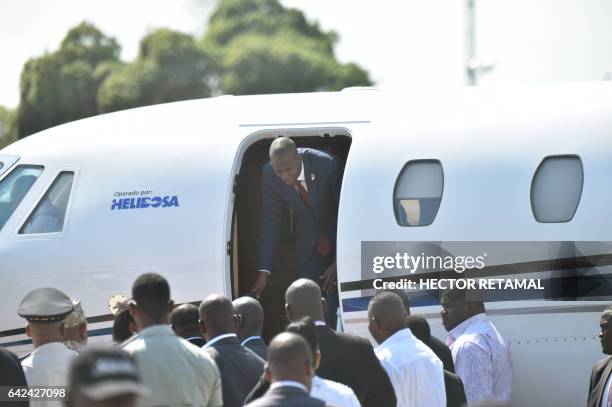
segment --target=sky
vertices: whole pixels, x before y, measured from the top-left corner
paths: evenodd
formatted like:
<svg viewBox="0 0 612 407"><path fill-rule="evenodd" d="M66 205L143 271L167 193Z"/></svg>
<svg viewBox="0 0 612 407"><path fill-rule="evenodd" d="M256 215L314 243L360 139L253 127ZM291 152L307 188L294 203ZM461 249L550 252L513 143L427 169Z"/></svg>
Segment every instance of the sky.
<svg viewBox="0 0 612 407"><path fill-rule="evenodd" d="M466 83L464 72L466 19L465 10L466 0L379 0L375 2L359 0L280 0L284 5L301 9L309 19L318 21L324 29L336 31L341 36L335 51L341 62L356 62L368 70L377 87L394 89L415 86L442 85L461 86ZM476 0L476 22L477 54L483 62L494 64L493 70L481 78L480 85L487 86L502 83L599 80L612 68L612 0ZM122 46L122 59L128 61L136 56L140 39L148 32L157 28L165 27L201 36L217 0L21 0L4 3L0 15L0 49L3 55L0 65L0 105L15 107L19 99L19 77L24 63L29 59L56 50L68 29L85 20L92 22L106 34L115 37Z"/></svg>

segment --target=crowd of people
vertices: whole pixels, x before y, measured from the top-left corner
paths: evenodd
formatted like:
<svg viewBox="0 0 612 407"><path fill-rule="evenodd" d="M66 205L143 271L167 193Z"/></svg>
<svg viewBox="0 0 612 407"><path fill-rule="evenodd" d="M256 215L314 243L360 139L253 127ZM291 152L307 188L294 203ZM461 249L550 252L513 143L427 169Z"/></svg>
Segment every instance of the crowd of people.
<svg viewBox="0 0 612 407"><path fill-rule="evenodd" d="M4 349L0 352L2 385L67 388L63 400L30 398L29 406L67 405L72 406L294 406L383 407L387 406L434 407L474 405L491 401L504 404L510 400L512 368L509 350L500 334L486 316L482 299L468 290L445 291L441 298L443 323L449 334L446 344L432 335L426 318L410 315L410 300L405 292L384 291L371 298L368 309L368 329L377 346L373 347L367 339L334 330L325 322L326 304L318 284L306 278L296 280L285 292L286 313L290 324L267 345L262 338L264 310L255 298L242 297L232 301L222 294L211 294L196 305L187 303L174 307L167 279L151 272L141 276L133 283L131 297L113 297L109 305L115 318L112 333L114 346L87 345L87 321L80 303L54 288L37 289L28 294L18 307L18 314L27 320L26 331L35 349L21 361Z"/></svg>

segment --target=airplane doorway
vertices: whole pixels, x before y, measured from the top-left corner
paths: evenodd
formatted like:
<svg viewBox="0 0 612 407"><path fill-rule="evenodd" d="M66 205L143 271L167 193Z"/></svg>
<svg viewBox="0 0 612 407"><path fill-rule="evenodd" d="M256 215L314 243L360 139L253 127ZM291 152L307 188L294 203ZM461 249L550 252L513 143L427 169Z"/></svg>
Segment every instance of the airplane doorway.
<svg viewBox="0 0 612 407"><path fill-rule="evenodd" d="M346 130L330 129L313 129L312 133L284 131L270 132L269 137L256 141L247 148L243 156L239 174L235 189L235 195L231 244L231 261L232 291L235 298L248 294L253 283L258 267L258 249L260 237L261 209L261 186L262 166L269 161L269 147L274 138L280 135L287 135L295 141L298 147L312 148L335 155L341 163L341 171L343 172L352 139ZM295 256L295 239L290 207L286 206L283 213L280 242L274 260L270 284L264 291L260 299L265 312L263 336L266 343L276 334L284 329L287 324L284 308L284 294L288 286L296 279L297 271Z"/></svg>

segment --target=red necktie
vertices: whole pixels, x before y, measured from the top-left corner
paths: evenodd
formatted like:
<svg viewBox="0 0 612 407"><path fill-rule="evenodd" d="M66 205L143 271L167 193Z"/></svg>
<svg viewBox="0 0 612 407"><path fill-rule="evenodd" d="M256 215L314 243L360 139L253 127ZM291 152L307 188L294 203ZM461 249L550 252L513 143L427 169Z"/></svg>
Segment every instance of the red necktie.
<svg viewBox="0 0 612 407"><path fill-rule="evenodd" d="M327 234L322 231L317 241L317 250L321 256L326 257L331 251L331 246L329 238ZM301 199L308 208L312 211L312 207L309 198L308 191L304 187L300 181L296 181L296 186Z"/></svg>

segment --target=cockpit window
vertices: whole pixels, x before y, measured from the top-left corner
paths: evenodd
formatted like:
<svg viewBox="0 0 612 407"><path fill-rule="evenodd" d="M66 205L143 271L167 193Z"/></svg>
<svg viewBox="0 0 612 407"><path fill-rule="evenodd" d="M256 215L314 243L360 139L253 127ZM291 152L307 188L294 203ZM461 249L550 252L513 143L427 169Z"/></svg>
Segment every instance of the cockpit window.
<svg viewBox="0 0 612 407"><path fill-rule="evenodd" d="M41 174L43 170L42 166L21 165L16 168L0 182L0 231L21 202L34 183Z"/></svg>
<svg viewBox="0 0 612 407"><path fill-rule="evenodd" d="M24 234L56 233L62 231L74 176L74 172L61 172L58 176L21 229L19 233Z"/></svg>
<svg viewBox="0 0 612 407"><path fill-rule="evenodd" d="M4 165L4 163L2 162L0 162L0 169L2 169Z"/></svg>

